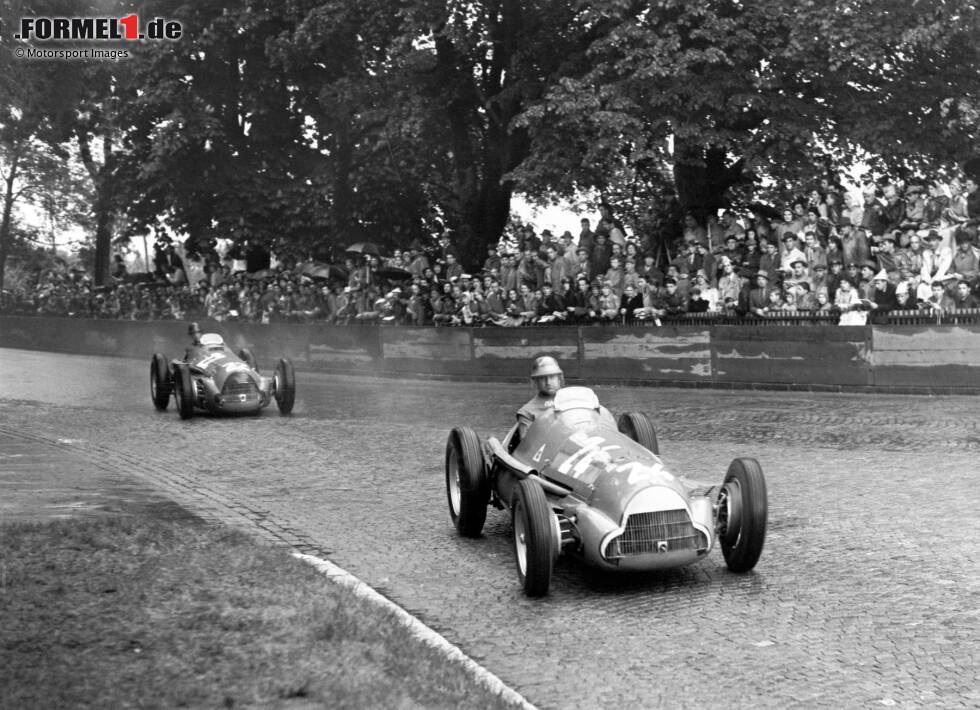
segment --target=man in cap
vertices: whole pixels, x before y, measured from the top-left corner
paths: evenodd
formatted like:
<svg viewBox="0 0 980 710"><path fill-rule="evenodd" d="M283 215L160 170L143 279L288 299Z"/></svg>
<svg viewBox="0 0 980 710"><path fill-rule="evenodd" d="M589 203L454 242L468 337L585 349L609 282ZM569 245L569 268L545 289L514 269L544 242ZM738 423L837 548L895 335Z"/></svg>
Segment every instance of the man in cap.
<svg viewBox="0 0 980 710"><path fill-rule="evenodd" d="M893 310L897 310L899 306L896 291L896 286L890 282L887 272L882 268L873 278L873 284L868 293L868 298L871 302L872 316L879 315L884 315Z"/></svg>
<svg viewBox="0 0 980 710"><path fill-rule="evenodd" d="M756 275L756 287L750 291L748 301L749 311L759 316L764 316L769 302L769 294L771 290L769 283L769 274L764 270L760 270Z"/></svg>
<svg viewBox="0 0 980 710"><path fill-rule="evenodd" d="M951 276L958 280L967 282L972 289L976 286L980 275L980 256L978 250L974 247L972 229L962 227L956 231L955 237L956 249L952 256Z"/></svg>
<svg viewBox="0 0 980 710"><path fill-rule="evenodd" d="M516 415L518 423L518 437L523 438L530 424L541 416L554 411L554 398L558 391L564 384L563 372L554 358L549 356L536 357L533 362L530 377L531 382L537 393L526 403L518 409Z"/></svg>

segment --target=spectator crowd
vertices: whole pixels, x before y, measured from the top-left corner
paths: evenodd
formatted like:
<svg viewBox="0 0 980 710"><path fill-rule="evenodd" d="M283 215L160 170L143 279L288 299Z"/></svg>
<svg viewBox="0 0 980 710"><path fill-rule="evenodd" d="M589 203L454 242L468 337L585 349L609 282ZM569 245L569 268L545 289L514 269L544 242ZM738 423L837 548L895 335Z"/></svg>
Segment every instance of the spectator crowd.
<svg viewBox="0 0 980 710"><path fill-rule="evenodd" d="M256 245L222 255L211 245L179 245L166 236L156 240L151 274L129 275L121 256L114 261L112 284L95 289L82 272L48 270L25 288L3 293L0 309L7 313L128 319L235 320L261 322L387 323L409 325L519 326L529 324L654 323L695 313L743 318L783 317L795 313L821 314L845 324L860 324L895 311L919 310L934 315L980 307L980 250L976 240L980 218L980 195L976 178L931 185L876 180L865 174L858 193L826 179L781 211L758 205L740 214L730 210L701 222L686 214L679 248L658 250L648 235L631 235L606 207L595 225L582 218L577 236L568 231L558 236L527 224L510 225L501 239L489 245L480 268L465 270L449 231L442 231L430 246L417 241L384 257L372 244L358 243L339 263L324 264L283 257L276 263Z"/></svg>

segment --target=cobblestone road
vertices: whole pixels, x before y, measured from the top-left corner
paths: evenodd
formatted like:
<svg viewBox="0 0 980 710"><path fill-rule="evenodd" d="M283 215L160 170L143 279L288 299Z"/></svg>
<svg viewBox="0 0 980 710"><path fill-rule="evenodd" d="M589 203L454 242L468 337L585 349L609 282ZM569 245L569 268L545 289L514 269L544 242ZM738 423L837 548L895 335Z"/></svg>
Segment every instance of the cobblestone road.
<svg viewBox="0 0 980 710"><path fill-rule="evenodd" d="M770 494L770 530L760 563L752 575L729 574L718 551L691 568L666 574L610 577L593 574L577 563L560 561L550 597L527 601L518 588L509 542L509 519L492 510L483 540L456 538L446 510L441 461L449 428L466 422L483 435L502 434L528 390L526 386L383 380L299 374L296 415L285 419L268 410L261 418L179 420L173 410L158 415L149 403L146 362L0 350L0 446L63 447L109 476L132 475L203 516L263 530L265 535L332 559L435 628L541 708L980 707L980 522L976 459L980 444L980 398L849 395L601 387L597 394L612 411L645 410L655 423L666 464L695 478L717 482L735 456L756 456L766 472Z"/></svg>

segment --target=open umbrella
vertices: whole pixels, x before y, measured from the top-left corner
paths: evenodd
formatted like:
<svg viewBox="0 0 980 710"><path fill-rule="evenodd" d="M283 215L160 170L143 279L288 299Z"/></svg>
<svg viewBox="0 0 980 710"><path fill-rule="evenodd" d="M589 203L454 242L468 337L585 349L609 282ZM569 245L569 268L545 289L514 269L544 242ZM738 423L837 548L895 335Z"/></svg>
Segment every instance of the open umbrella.
<svg viewBox="0 0 980 710"><path fill-rule="evenodd" d="M331 264L314 263L303 267L303 273L313 279L318 280L347 280L349 275L345 269L339 266Z"/></svg>
<svg viewBox="0 0 980 710"><path fill-rule="evenodd" d="M409 280L414 277L412 273L404 269L397 267L382 267L374 270L373 274L377 277L392 280Z"/></svg>
<svg viewBox="0 0 980 710"><path fill-rule="evenodd" d="M374 243L368 242L356 242L348 247L345 251L348 253L352 253L366 255L380 256L380 250Z"/></svg>

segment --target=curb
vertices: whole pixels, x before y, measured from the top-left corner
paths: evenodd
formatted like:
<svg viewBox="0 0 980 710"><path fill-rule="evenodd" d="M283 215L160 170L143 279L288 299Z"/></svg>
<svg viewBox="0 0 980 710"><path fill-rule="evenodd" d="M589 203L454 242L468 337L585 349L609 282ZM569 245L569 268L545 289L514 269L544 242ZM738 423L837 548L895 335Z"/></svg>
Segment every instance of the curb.
<svg viewBox="0 0 980 710"><path fill-rule="evenodd" d="M477 663L445 638L358 578L330 561L308 554L292 551L292 556L311 565L333 582L352 591L356 596L379 608L391 613L407 628L416 639L444 654L448 660L460 664L476 683L510 703L525 710L536 710L535 706L514 690L508 686L498 677Z"/></svg>

